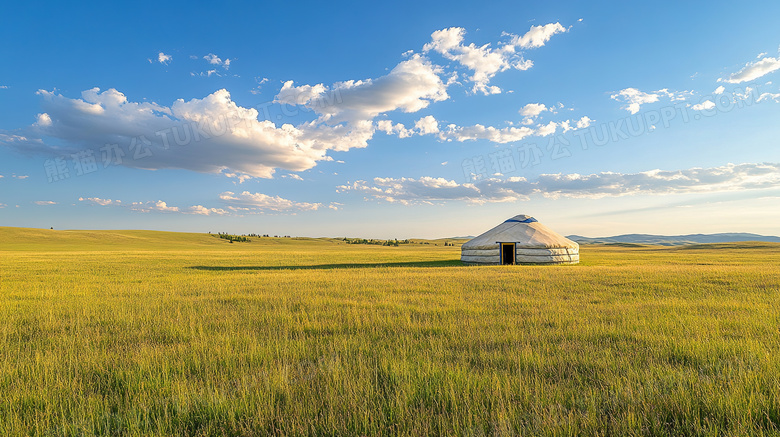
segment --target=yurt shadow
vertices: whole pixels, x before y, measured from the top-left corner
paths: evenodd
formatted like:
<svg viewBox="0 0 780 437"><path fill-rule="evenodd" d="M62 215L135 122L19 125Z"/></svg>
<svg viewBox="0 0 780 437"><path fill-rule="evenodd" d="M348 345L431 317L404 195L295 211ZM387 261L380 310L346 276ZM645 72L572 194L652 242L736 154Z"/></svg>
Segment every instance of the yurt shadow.
<svg viewBox="0 0 780 437"><path fill-rule="evenodd" d="M365 263L343 263L329 264L307 265L267 266L190 266L188 269L208 271L257 271L280 270L321 270L344 269L378 268L389 267L395 268L400 267L435 268L463 266L462 262L458 260L442 260L438 261L389 262Z"/></svg>

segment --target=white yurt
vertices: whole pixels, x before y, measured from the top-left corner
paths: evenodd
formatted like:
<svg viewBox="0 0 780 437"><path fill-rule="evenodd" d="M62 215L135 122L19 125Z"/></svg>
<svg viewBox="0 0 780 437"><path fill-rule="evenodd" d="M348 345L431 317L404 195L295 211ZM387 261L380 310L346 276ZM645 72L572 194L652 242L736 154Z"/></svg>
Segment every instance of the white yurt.
<svg viewBox="0 0 780 437"><path fill-rule="evenodd" d="M518 215L507 220L490 230L463 244L462 249L461 261L468 264L492 265L507 264L575 264L579 262L579 245L546 227L529 215Z"/></svg>

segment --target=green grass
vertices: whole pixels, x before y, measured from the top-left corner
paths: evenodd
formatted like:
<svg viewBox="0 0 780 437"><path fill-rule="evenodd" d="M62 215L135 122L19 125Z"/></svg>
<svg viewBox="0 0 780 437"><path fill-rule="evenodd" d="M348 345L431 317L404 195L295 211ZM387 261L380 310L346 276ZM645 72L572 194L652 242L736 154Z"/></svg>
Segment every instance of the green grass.
<svg viewBox="0 0 780 437"><path fill-rule="evenodd" d="M780 435L780 244L750 243L669 247L582 246L580 266L461 267L458 248L432 244L395 247L343 244L334 239L258 239L237 245L208 235L129 231L59 231L0 228L0 435L88 436L93 435L506 435Z"/></svg>

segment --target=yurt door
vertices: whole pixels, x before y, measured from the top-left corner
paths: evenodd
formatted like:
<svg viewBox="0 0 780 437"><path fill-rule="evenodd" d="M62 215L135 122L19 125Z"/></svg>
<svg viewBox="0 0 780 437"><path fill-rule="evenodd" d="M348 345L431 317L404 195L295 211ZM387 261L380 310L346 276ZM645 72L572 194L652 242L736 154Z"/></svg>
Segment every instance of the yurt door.
<svg viewBox="0 0 780 437"><path fill-rule="evenodd" d="M502 265L511 265L515 264L515 243L501 243L501 261Z"/></svg>

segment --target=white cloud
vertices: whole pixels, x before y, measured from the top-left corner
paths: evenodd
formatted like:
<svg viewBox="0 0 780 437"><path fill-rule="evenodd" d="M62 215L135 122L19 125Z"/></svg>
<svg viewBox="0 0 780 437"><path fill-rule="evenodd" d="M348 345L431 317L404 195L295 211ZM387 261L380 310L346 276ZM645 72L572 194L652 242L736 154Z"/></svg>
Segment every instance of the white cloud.
<svg viewBox="0 0 780 437"><path fill-rule="evenodd" d="M208 208L201 205L197 205L186 208L182 208L168 205L168 203L162 200L146 202L133 202L128 205L123 204L122 200L103 199L96 197L86 198L80 197L78 200L82 202L86 202L102 206L129 207L132 211L146 213L155 211L169 213L176 213L196 215L227 215L231 212L218 208Z"/></svg>
<svg viewBox="0 0 780 437"><path fill-rule="evenodd" d="M587 116L583 116L576 122L576 126L579 130L580 129L586 128L590 126L593 120L591 119Z"/></svg>
<svg viewBox="0 0 780 437"><path fill-rule="evenodd" d="M40 113L36 116L36 120L35 124L39 127L44 128L48 127L52 125L52 121L50 117L47 113Z"/></svg>
<svg viewBox="0 0 780 437"><path fill-rule="evenodd" d="M528 33L522 36L504 34L510 37L510 41L494 49L488 44L479 47L473 43L467 45L463 44L465 29L459 27L455 27L439 30L432 33L430 42L425 45L423 49L426 53L432 51L440 53L444 58L455 61L472 71L472 76L468 79L474 83L472 90L475 93L480 92L484 94L496 94L502 91L499 87L489 85L490 80L498 73L511 69L526 70L533 66L533 62L525 59L518 52L518 48L532 48L541 47L554 34L565 30L558 22L542 26L532 26Z"/></svg>
<svg viewBox="0 0 780 437"><path fill-rule="evenodd" d="M207 208L201 205L196 205L186 209L186 210L182 212L186 214L203 215L207 216L212 215L227 215L231 213L223 209L215 208Z"/></svg>
<svg viewBox="0 0 780 437"><path fill-rule="evenodd" d="M179 208L174 206L170 206L164 201L159 200L155 202L133 202L130 206L132 210L139 212L147 213L152 211L169 212L180 212Z"/></svg>
<svg viewBox="0 0 780 437"><path fill-rule="evenodd" d="M102 206L121 204L121 201L117 200L115 201L111 199L103 199L96 197L86 198L80 197L78 200L82 202L89 202Z"/></svg>
<svg viewBox="0 0 780 437"><path fill-rule="evenodd" d="M288 174L281 176L284 178L294 179L295 180L302 181L304 180L300 175L296 174Z"/></svg>
<svg viewBox="0 0 780 437"><path fill-rule="evenodd" d="M536 131L535 134L542 137L552 135L556 132L558 125L555 121L550 121L548 124L539 126Z"/></svg>
<svg viewBox="0 0 780 437"><path fill-rule="evenodd" d="M705 100L705 101L698 104L693 105L692 108L693 110L697 110L697 111L713 109L716 105L713 102L709 100Z"/></svg>
<svg viewBox="0 0 780 437"><path fill-rule="evenodd" d="M42 206L52 205L56 205L57 203L58 202L50 201L35 201L32 203L36 203L34 204Z"/></svg>
<svg viewBox="0 0 780 437"><path fill-rule="evenodd" d="M255 79L258 85L254 88L250 90L250 93L256 95L261 93L261 91L262 85L269 81L269 79L264 77L263 78L257 77Z"/></svg>
<svg viewBox="0 0 780 437"><path fill-rule="evenodd" d="M230 171L223 171L222 174L227 177L229 178L233 178L238 179L239 183L242 184L246 181L252 179L252 176L246 174L229 172Z"/></svg>
<svg viewBox="0 0 780 437"><path fill-rule="evenodd" d="M212 53L210 53L202 58L212 65L222 66L226 70L228 70L231 64L231 59L225 59L224 61L218 56Z"/></svg>
<svg viewBox="0 0 780 437"><path fill-rule="evenodd" d="M531 123L524 122L525 126L517 127L511 126L500 128L478 124L471 126L458 126L454 124L448 125L445 130L440 131L438 135L442 140L463 142L477 140L486 140L495 143L502 144L520 141L528 137L535 136L543 137L555 134L560 127L565 132L575 129L588 128L593 120L586 116L582 116L579 120L567 120L559 122L551 121L545 124L539 124L535 126L527 126Z"/></svg>
<svg viewBox="0 0 780 437"><path fill-rule="evenodd" d="M726 79L723 81L730 83L740 83L753 80L780 69L780 58L767 57L755 62L746 64L744 68L737 72L732 74Z"/></svg>
<svg viewBox="0 0 780 437"><path fill-rule="evenodd" d="M396 135L400 138L405 138L409 137L413 135L413 131L407 129L403 124L399 123L393 125L393 122L389 120L381 120L377 122L377 129L384 132L388 135Z"/></svg>
<svg viewBox="0 0 780 437"><path fill-rule="evenodd" d="M293 213L305 211L314 211L323 206L319 203L314 203L298 202L282 198L278 196L271 196L260 193L252 193L245 191L239 194L227 191L221 194L219 198L231 206L227 208L239 212L264 212Z"/></svg>
<svg viewBox="0 0 780 437"><path fill-rule="evenodd" d="M762 93L755 101L759 102L770 99L776 102L780 102L780 93L770 93L766 92L768 93Z"/></svg>
<svg viewBox="0 0 780 437"><path fill-rule="evenodd" d="M725 91L725 87L723 86L718 86L713 92L713 94L717 95L721 94Z"/></svg>
<svg viewBox="0 0 780 437"><path fill-rule="evenodd" d="M0 209L8 207L6 206L8 205L1 203L0 203Z"/></svg>
<svg viewBox="0 0 780 437"><path fill-rule="evenodd" d="M538 103L529 103L522 108L519 112L525 117L534 117L538 116L542 112L549 110L544 104Z"/></svg>
<svg viewBox="0 0 780 437"><path fill-rule="evenodd" d="M440 132L438 122L434 117L429 115L417 120L413 128L406 128L405 124L399 123L393 124L393 122L389 120L381 120L376 123L377 130L384 132L388 135L394 135L400 138L406 138L415 135L423 135L436 134Z"/></svg>
<svg viewBox="0 0 780 437"><path fill-rule="evenodd" d="M4 85L0 85L0 89L8 89L9 87L10 86Z"/></svg>
<svg viewBox="0 0 780 437"><path fill-rule="evenodd" d="M438 122L433 116L429 115L420 119L415 122L415 128L419 133L420 135L435 134L439 132Z"/></svg>
<svg viewBox="0 0 780 437"><path fill-rule="evenodd" d="M658 94L645 93L634 88L627 88L620 91L616 94L611 95L612 99L626 102L626 106L622 107L632 114L636 114L639 111L642 104L657 102L659 98Z"/></svg>
<svg viewBox="0 0 780 437"><path fill-rule="evenodd" d="M13 174L9 177L20 180L24 180L29 178L29 175L19 175ZM0 175L0 179L4 178L4 176L2 175Z"/></svg>
<svg viewBox="0 0 780 437"><path fill-rule="evenodd" d="M663 89L646 93L634 88L626 88L611 96L612 100L621 101L626 104L620 108L626 110L633 114L639 112L641 105L651 103L658 102L662 96L672 101L680 101L685 100L688 96L692 95L692 91L685 91L679 92Z"/></svg>
<svg viewBox="0 0 780 437"><path fill-rule="evenodd" d="M95 88L83 92L81 99L71 99L49 91L39 91L45 113L22 135L0 134L0 141L21 151L61 155L91 148L98 157L106 144L117 144L123 157L121 164L130 167L149 169L174 168L216 173L229 169L231 173L268 178L272 176L276 168L297 172L313 168L318 161L331 159L326 155L329 150L345 151L355 147L365 147L374 130L372 121L359 121L352 125L341 124L332 126L317 122L303 123L296 127L290 124L277 125L267 120L259 121L257 109L242 107L233 102L229 92L223 89L201 99L178 100L168 107L149 102L129 102L125 95L113 89L102 92ZM48 145L43 138L56 138L65 144Z"/></svg>
<svg viewBox="0 0 780 437"><path fill-rule="evenodd" d="M453 124L447 126L447 130L441 134L443 138L452 139L461 142L482 139L501 144L518 141L535 134L535 130L525 126L519 128L515 127L498 128L491 126L484 126L480 124L465 127L457 126Z"/></svg>
<svg viewBox="0 0 780 437"><path fill-rule="evenodd" d="M559 22L546 24L547 25L532 26L528 32L522 36L515 36L513 39L513 43L523 48L536 48L544 46L550 39L554 35L558 33L565 33L567 30Z"/></svg>
<svg viewBox="0 0 780 437"><path fill-rule="evenodd" d="M609 196L660 194L675 194L773 188L780 187L780 164L765 163L761 164L730 164L719 167L671 171L657 170L628 174L607 172L589 175L571 174L542 174L534 182L522 177L512 177L505 179L487 179L471 183L460 183L442 178L422 177L418 179L408 178L375 178L372 183L360 181L338 187L340 192L358 192L377 200L407 204L414 203L430 203L450 201L463 201L471 203L502 202L512 202L531 199L530 196L588 198L599 198Z"/></svg>
<svg viewBox="0 0 780 437"><path fill-rule="evenodd" d="M166 64L166 65L172 60L172 56L164 54L163 52L159 52L158 57L158 62L162 64Z"/></svg>
<svg viewBox="0 0 780 437"><path fill-rule="evenodd" d="M446 87L439 76L443 70L419 55L414 55L409 59L401 62L386 75L376 79L354 80L336 83L327 88L323 84L294 86L292 81L287 81L276 97L276 102L293 105L301 105L321 115L320 122L326 122L333 125L343 122L354 123L373 119L380 114L398 110L408 113L413 113L425 108L432 102L442 101L449 98Z"/></svg>

